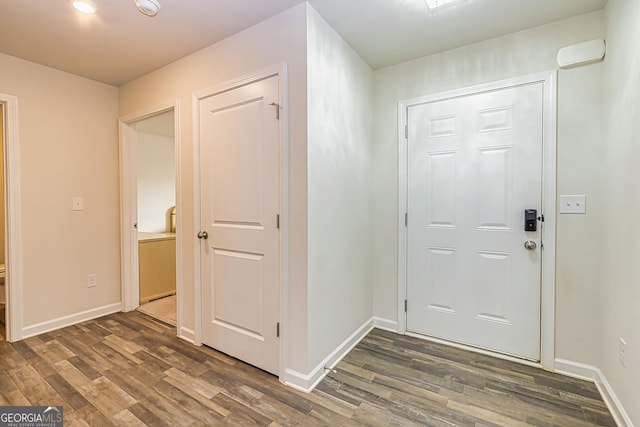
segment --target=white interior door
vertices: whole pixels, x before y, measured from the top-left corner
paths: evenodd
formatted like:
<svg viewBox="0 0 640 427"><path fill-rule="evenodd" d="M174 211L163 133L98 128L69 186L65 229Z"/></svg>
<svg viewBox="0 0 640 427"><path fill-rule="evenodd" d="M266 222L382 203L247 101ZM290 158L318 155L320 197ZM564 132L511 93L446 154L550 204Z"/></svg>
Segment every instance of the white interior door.
<svg viewBox="0 0 640 427"><path fill-rule="evenodd" d="M279 318L279 231L277 221L279 202L279 148L277 110L270 103L278 104L278 77L274 76L200 100L201 219L208 238L203 240L202 259L202 304L203 318L202 339L203 343L272 373L278 374L279 352L277 325Z"/></svg>
<svg viewBox="0 0 640 427"><path fill-rule="evenodd" d="M536 361L540 360L541 223L537 220L537 231L524 231L524 209L536 209L540 215L542 179L543 84L539 82L409 106L407 113L408 137L407 330ZM527 241L535 243L536 249L524 248Z"/></svg>

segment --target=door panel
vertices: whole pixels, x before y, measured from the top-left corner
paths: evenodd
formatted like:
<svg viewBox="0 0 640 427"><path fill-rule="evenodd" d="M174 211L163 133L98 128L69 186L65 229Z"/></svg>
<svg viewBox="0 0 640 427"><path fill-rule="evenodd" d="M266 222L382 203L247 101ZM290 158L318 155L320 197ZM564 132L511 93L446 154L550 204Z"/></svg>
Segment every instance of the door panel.
<svg viewBox="0 0 640 427"><path fill-rule="evenodd" d="M540 359L540 226L536 232L524 232L523 209L540 209L542 196L542 82L413 105L408 108L408 211L409 217L407 239L407 330L534 360ZM526 240L536 241L539 247L533 251L523 248Z"/></svg>
<svg viewBox="0 0 640 427"><path fill-rule="evenodd" d="M278 103L278 77L271 77L200 101L201 198L203 229L208 235L202 250L203 343L277 375L279 363L279 346L276 326L279 320L279 231L276 225L279 203L279 159L278 123L275 109L269 103Z"/></svg>
<svg viewBox="0 0 640 427"><path fill-rule="evenodd" d="M218 250L214 250L213 256L214 260L213 270L214 274L213 282L219 284L230 283L234 286L215 286L212 295L212 305L215 316L213 322L221 326L236 329L241 333L252 334L259 337L262 333L261 320L262 305L265 303L262 294L264 284L262 276L264 256L238 252ZM242 304L237 303L242 300Z"/></svg>
<svg viewBox="0 0 640 427"><path fill-rule="evenodd" d="M211 112L210 118L215 132L215 141L212 145L210 163L212 178L212 211L214 221L218 224L251 224L259 227L263 222L262 217L262 154L264 142L261 133L261 127L263 103L261 99L254 99L243 105L231 105ZM246 127L246 123L256 124Z"/></svg>

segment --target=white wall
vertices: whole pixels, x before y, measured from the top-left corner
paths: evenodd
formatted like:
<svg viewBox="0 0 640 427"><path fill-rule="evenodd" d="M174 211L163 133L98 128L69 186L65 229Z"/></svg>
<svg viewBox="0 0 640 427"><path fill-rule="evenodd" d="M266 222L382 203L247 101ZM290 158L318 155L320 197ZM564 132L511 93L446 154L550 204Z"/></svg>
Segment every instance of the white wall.
<svg viewBox="0 0 640 427"><path fill-rule="evenodd" d="M141 132L137 132L137 185L138 207L138 232L164 232L169 231L169 211L175 204L175 142L173 138Z"/></svg>
<svg viewBox="0 0 640 427"><path fill-rule="evenodd" d="M604 13L600 11L459 48L376 71L374 77L374 153L373 174L374 208L374 315L397 322L397 235L398 171L397 140L397 104L399 100L555 69L558 48L605 36ZM559 215L557 223L557 304L556 357L596 365L599 361L599 342L592 337L601 330L599 265L598 244L600 186L599 181L600 160L603 130L602 115L602 83L604 64L598 64L559 72L558 104L558 194L587 194L589 207L588 215Z"/></svg>
<svg viewBox="0 0 640 427"><path fill-rule="evenodd" d="M308 65L308 197L308 246L309 359L311 368L321 362L347 338L372 317L372 262L371 207L372 119L371 110L373 86L373 71L322 18L310 5L307 14L308 26L307 53Z"/></svg>
<svg viewBox="0 0 640 427"><path fill-rule="evenodd" d="M182 280L183 286L183 310L186 328L193 329L195 324L194 308L196 279L194 273L195 257L199 255L199 241L195 238L194 207L197 196L194 192L194 156L192 96L194 92L252 73L279 63L287 63L289 99L288 98L290 179L289 184L290 268L288 274L291 286L291 316L283 326L289 330L290 341L289 352L283 356L289 359L288 367L299 372L306 372L308 367L307 316L307 154L306 128L307 112L306 83L306 4L300 5L125 85L120 88L120 116L142 114L159 105L169 105L178 100L178 126L181 150L180 181L181 205L179 209L178 227L184 231Z"/></svg>
<svg viewBox="0 0 640 427"><path fill-rule="evenodd" d="M600 243L603 268L601 302L599 310L603 311L604 331L598 339L603 355L601 368L627 412L634 425L640 426L640 262L640 246L636 224L640 205L638 194L638 183L640 179L640 55L638 44L640 37L640 3L632 0L609 0L606 8L607 24L606 84L608 133L601 143L605 152L604 163L603 185L607 190L603 198L603 238ZM618 358L618 341L621 336L628 342L626 369L621 365Z"/></svg>
<svg viewBox="0 0 640 427"><path fill-rule="evenodd" d="M49 68L0 53L0 92L18 97L21 198L22 252L9 255L20 258L23 266L23 282L10 284L22 288L22 326L32 331L37 324L120 302L119 209L117 122L118 112L118 92L117 88ZM84 211L72 212L72 196L84 196ZM90 273L97 273L98 285L94 288L86 288L86 275Z"/></svg>

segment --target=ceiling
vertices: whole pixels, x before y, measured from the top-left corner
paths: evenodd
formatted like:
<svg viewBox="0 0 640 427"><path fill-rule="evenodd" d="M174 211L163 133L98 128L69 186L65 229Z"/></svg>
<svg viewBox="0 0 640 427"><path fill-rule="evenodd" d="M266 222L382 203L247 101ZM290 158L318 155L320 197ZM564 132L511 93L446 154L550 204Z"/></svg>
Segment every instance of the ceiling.
<svg viewBox="0 0 640 427"><path fill-rule="evenodd" d="M117 86L132 80L255 24L300 3L305 0L159 0L162 7L157 17L149 18L136 11L134 0L93 0L98 12L94 15L83 15L73 9L69 0L0 0L0 52L18 57ZM461 0L461 5L430 13L423 0L308 0L313 6L360 55L374 69L599 9L605 5L607 0Z"/></svg>

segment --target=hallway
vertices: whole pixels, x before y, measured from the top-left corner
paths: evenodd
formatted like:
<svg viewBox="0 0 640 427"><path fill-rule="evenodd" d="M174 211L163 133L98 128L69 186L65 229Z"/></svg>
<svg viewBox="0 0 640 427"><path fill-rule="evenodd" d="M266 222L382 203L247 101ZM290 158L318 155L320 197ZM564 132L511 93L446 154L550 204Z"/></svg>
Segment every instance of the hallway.
<svg viewBox="0 0 640 427"><path fill-rule="evenodd" d="M310 394L298 392L279 383L276 377L206 347L196 347L175 338L175 329L136 312L111 315L14 343L0 342L0 405L63 405L66 426L148 425L152 426L201 425L313 425L348 426L372 425L523 426L616 426L594 385L537 369L374 329Z"/></svg>

